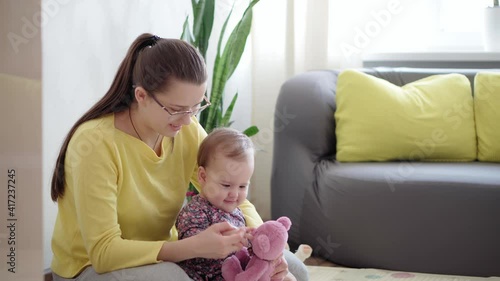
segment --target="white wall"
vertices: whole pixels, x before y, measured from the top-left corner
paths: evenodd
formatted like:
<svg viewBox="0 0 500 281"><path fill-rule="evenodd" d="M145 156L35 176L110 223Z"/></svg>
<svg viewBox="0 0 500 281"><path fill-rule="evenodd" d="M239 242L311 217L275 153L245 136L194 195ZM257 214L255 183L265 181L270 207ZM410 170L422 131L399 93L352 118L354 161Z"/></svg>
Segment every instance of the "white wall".
<svg viewBox="0 0 500 281"><path fill-rule="evenodd" d="M44 268L49 267L52 257L50 242L57 212L57 207L50 199L50 180L56 158L63 140L69 129L80 116L104 94L110 85L119 65L132 41L142 32L150 32L162 37L179 38L186 15L191 13L191 1L181 0L131 0L124 2L120 0L43 0L42 7L48 9L42 35L43 61L43 136L44 240ZM227 87L230 98L237 89L240 97L232 116L236 121L233 127L242 130L250 125L251 104L250 61L250 51L241 60L240 65ZM214 30L218 30L232 4L230 0L224 0L217 3ZM208 55L209 73L213 62L218 33L213 33ZM233 24L242 13L247 1L237 1L233 15Z"/></svg>

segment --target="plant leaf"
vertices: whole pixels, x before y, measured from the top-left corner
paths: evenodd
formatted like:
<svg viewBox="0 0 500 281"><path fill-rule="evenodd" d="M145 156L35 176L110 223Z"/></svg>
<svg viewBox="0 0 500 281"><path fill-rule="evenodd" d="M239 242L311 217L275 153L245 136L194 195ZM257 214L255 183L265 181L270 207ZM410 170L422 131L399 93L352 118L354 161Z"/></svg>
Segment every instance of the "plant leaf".
<svg viewBox="0 0 500 281"><path fill-rule="evenodd" d="M220 105L223 98L219 85L221 83L224 64L221 60L220 50L227 25L232 13L233 9L232 7L222 27L219 37L216 56L214 64L214 69L212 79L212 86L210 98L213 108L211 108L206 116L205 123L205 128L207 131L213 129L215 121L215 108L219 108L219 103Z"/></svg>
<svg viewBox="0 0 500 281"><path fill-rule="evenodd" d="M216 119L215 126L212 128L216 128L221 127L220 121L222 120L222 110L219 108L216 113Z"/></svg>
<svg viewBox="0 0 500 281"><path fill-rule="evenodd" d="M223 34L222 32L219 38L218 53L216 57L216 60L212 82L211 102L217 106L223 98L223 94L225 87L227 81L233 73L236 68L243 53L250 30L252 21L252 7L260 1L258 0L253 0L246 9L241 19L231 33L226 43L222 56L219 56ZM215 122L215 115L209 113L207 120L207 126L212 128ZM226 24L229 18L226 19Z"/></svg>
<svg viewBox="0 0 500 281"><path fill-rule="evenodd" d="M202 19L204 14L205 0L200 0L196 3L192 0L193 16L193 34L195 38L196 42L197 41L200 30L202 22Z"/></svg>
<svg viewBox="0 0 500 281"><path fill-rule="evenodd" d="M222 27L218 42L217 49L217 57L220 57L221 52L220 52L225 31L227 27L228 22L232 14L234 7L234 2L232 7L230 11L229 11L228 15L225 20Z"/></svg>
<svg viewBox="0 0 500 281"><path fill-rule="evenodd" d="M201 24L200 24L196 39L198 48L200 52L206 61L206 55L213 25L214 20L215 4L215 0L206 0L205 3L201 20Z"/></svg>
<svg viewBox="0 0 500 281"><path fill-rule="evenodd" d="M213 110L212 109L211 105L209 108L201 112L198 119L200 124L203 128L206 128L206 122L208 115L209 111Z"/></svg>
<svg viewBox="0 0 500 281"><path fill-rule="evenodd" d="M259 2L259 0L253 0L246 9L242 17L231 34L224 49L223 56L227 56L227 60L225 70L225 74L226 80L229 79L238 65L245 48L247 38L250 33L252 22L252 10L253 6Z"/></svg>
<svg viewBox="0 0 500 281"><path fill-rule="evenodd" d="M221 121L221 126L227 127L229 126L229 122L233 111L234 106L238 97L238 93L236 93L233 97L233 98L223 117Z"/></svg>
<svg viewBox="0 0 500 281"><path fill-rule="evenodd" d="M183 31L181 35L180 39L185 41L191 44L192 45L194 45L194 41L189 26L189 16L187 16L184 22L183 27Z"/></svg>
<svg viewBox="0 0 500 281"><path fill-rule="evenodd" d="M254 125L250 127L243 131L243 134L247 135L249 137L256 135L259 131L258 127Z"/></svg>
<svg viewBox="0 0 500 281"><path fill-rule="evenodd" d="M197 4L200 0L191 0L192 4L191 2L192 5L193 11L194 14L194 8L195 8Z"/></svg>

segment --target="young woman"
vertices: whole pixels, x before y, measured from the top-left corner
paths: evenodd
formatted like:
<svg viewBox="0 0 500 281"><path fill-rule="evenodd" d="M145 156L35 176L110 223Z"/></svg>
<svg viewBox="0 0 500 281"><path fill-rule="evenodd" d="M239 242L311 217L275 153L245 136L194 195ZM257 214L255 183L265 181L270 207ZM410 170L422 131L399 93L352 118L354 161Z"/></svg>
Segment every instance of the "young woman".
<svg viewBox="0 0 500 281"><path fill-rule="evenodd" d="M175 262L197 257L210 258L222 258L246 245L247 239L244 229L236 229L227 222L215 224L195 236L177 241L177 235L173 226L177 215L182 206L189 181L198 187L196 158L199 146L206 134L194 116L210 104L205 96L207 75L204 60L194 48L181 40L160 38L151 34L142 34L133 42L119 68L111 87L101 100L78 120L68 134L59 153L52 179L51 191L52 199L58 203L58 213L52 239L53 260L51 267L55 280L191 280ZM240 207L250 228L259 225L262 221L252 204L246 200ZM288 271L288 264L284 262L275 276L282 278ZM289 273L286 278L295 279Z"/></svg>

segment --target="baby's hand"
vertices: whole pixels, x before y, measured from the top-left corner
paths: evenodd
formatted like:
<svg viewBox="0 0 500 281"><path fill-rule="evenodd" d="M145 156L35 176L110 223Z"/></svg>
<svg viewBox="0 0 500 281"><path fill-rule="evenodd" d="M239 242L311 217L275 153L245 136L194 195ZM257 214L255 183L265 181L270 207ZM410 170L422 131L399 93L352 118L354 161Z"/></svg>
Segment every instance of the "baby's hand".
<svg viewBox="0 0 500 281"><path fill-rule="evenodd" d="M253 227L245 227L246 233L251 234L254 232L255 228Z"/></svg>
<svg viewBox="0 0 500 281"><path fill-rule="evenodd" d="M244 227L246 228L245 237L247 240L247 246L246 246L247 248L251 246L250 240L254 239L253 238L253 235L252 235L255 229L256 228L250 227Z"/></svg>
<svg viewBox="0 0 500 281"><path fill-rule="evenodd" d="M245 227L246 231L245 232L245 237L250 240L252 240L253 236L253 232L255 231L255 227Z"/></svg>

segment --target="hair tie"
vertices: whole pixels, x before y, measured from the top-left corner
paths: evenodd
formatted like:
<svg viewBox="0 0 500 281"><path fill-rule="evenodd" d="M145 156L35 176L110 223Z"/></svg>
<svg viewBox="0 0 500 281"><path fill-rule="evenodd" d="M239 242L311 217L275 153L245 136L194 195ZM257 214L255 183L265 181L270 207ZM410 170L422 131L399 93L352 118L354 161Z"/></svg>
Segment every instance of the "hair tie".
<svg viewBox="0 0 500 281"><path fill-rule="evenodd" d="M149 46L154 46L157 42L157 41L162 38L158 37L160 36L154 35L150 37L151 45Z"/></svg>
<svg viewBox="0 0 500 281"><path fill-rule="evenodd" d="M156 45L157 41L161 39L159 36L155 35L153 35L145 40L139 50L143 50L145 48L150 48L155 45Z"/></svg>

